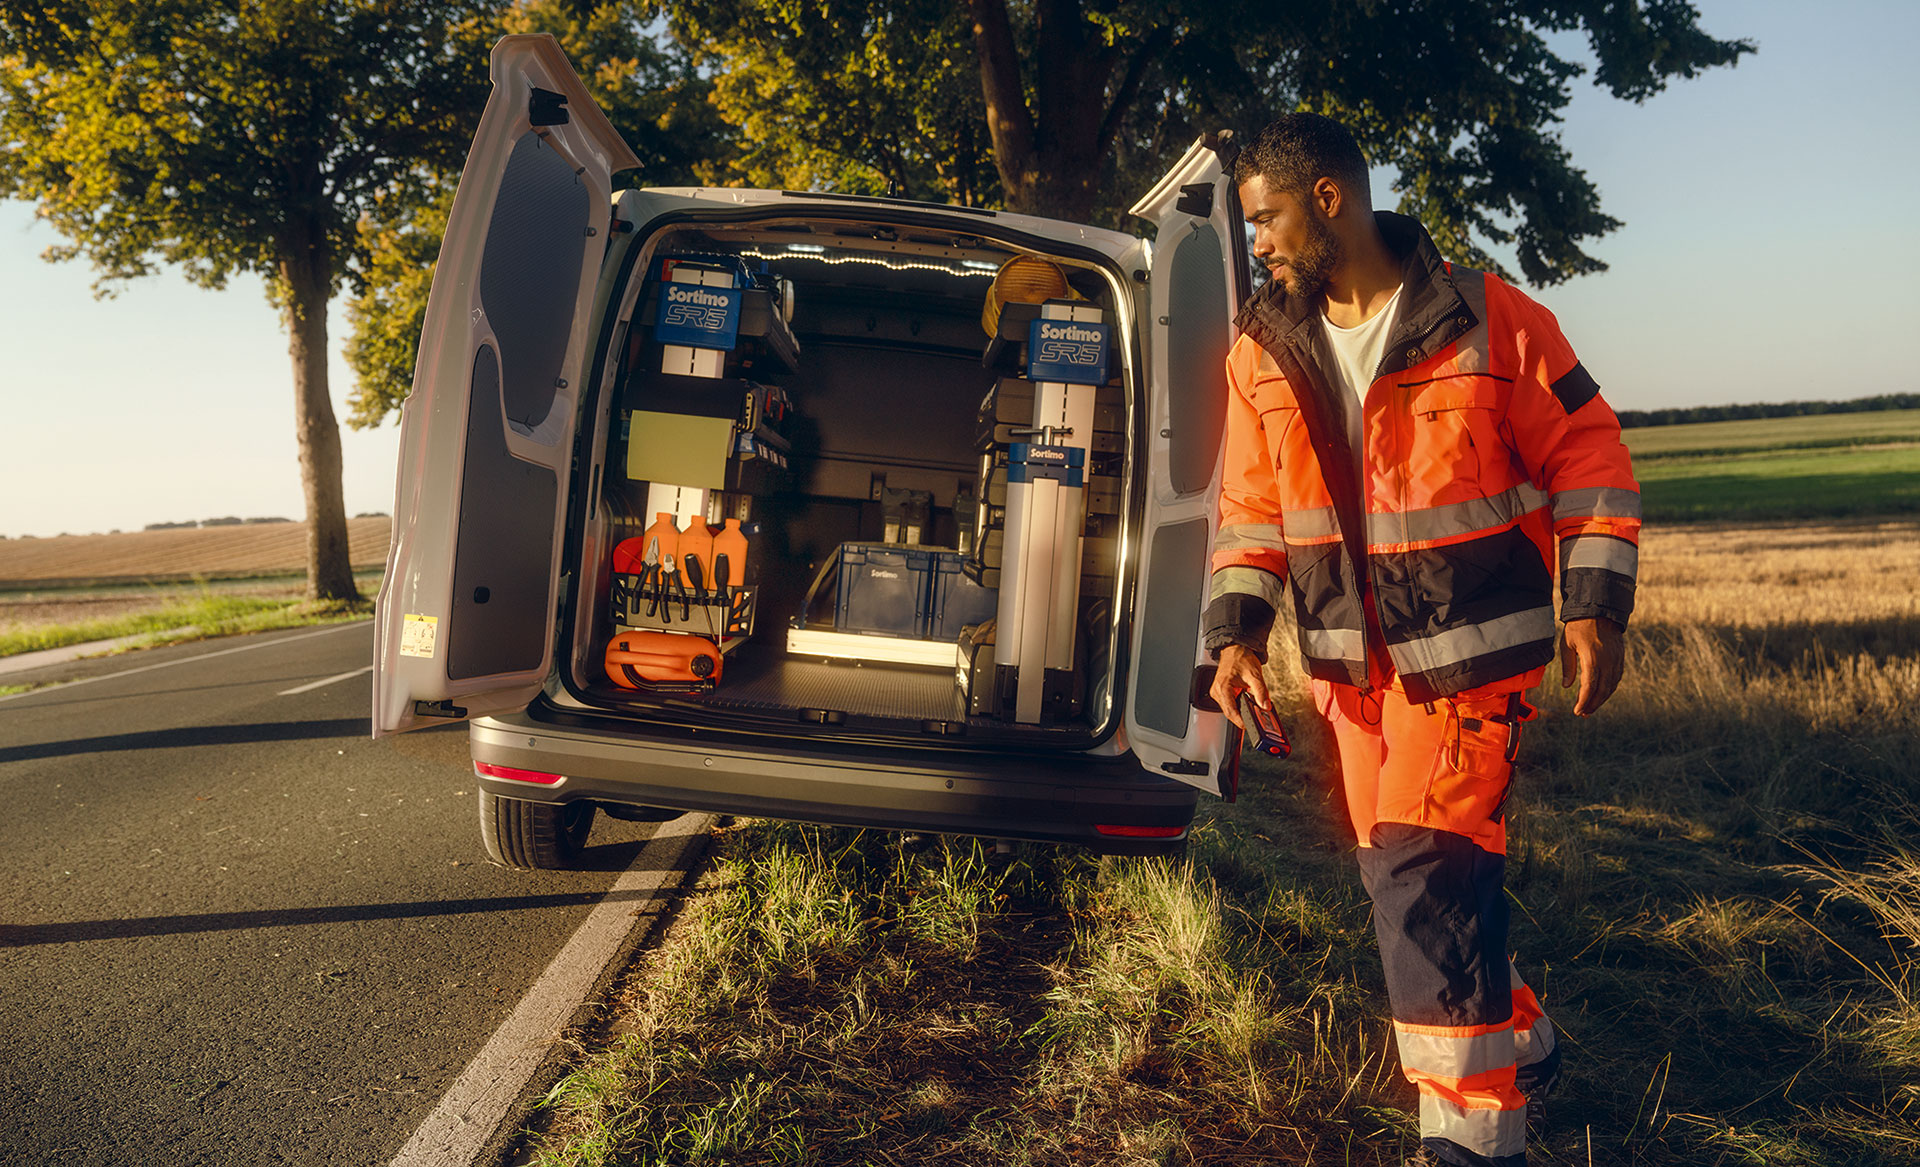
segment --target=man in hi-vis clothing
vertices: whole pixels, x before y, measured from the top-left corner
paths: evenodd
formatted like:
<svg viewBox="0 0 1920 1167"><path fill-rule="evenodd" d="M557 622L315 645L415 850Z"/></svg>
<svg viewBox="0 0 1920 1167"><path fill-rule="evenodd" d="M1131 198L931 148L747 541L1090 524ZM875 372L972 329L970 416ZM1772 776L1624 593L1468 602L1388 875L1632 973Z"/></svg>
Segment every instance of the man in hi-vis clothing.
<svg viewBox="0 0 1920 1167"><path fill-rule="evenodd" d="M1276 609L1290 598L1316 707L1331 725L1387 978L1402 1068L1420 1091L1421 1162L1500 1167L1524 1163L1527 1126L1560 1067L1553 1028L1506 954L1505 809L1520 725L1536 712L1522 695L1540 682L1559 642L1565 683L1579 682L1575 713L1591 715L1615 689L1623 669L1622 634L1634 601L1640 498L1615 417L1548 311L1495 277L1444 261L1418 221L1371 209L1366 166L1354 139L1337 121L1296 113L1267 126L1240 157L1234 175L1259 257L1273 277L1245 306L1231 355L1226 456L1205 643L1220 661L1211 692L1237 725L1239 693L1270 705L1261 670Z"/></svg>

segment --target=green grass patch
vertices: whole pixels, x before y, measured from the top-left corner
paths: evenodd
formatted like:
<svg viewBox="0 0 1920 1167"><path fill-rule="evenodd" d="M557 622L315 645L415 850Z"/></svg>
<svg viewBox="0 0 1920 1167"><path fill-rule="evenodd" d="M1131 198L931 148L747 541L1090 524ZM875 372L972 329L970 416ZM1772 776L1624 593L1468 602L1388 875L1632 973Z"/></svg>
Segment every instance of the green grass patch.
<svg viewBox="0 0 1920 1167"><path fill-rule="evenodd" d="M1823 450L1765 450L1713 456L1636 461L1635 472L1641 483L1646 517L1651 520L1758 519L1802 519L1920 511L1920 446L1884 448L1834 448Z"/></svg>
<svg viewBox="0 0 1920 1167"><path fill-rule="evenodd" d="M142 646L365 618L371 611L371 602L340 604L255 596L227 595L207 590L190 599L171 599L153 610L108 618L61 624L34 625L0 632L0 657L144 634L150 638Z"/></svg>
<svg viewBox="0 0 1920 1167"><path fill-rule="evenodd" d="M1713 457L1739 452L1842 447L1920 441L1920 410L1893 410L1867 413L1838 413L1792 417L1631 428L1623 431L1623 438L1637 464L1672 458Z"/></svg>

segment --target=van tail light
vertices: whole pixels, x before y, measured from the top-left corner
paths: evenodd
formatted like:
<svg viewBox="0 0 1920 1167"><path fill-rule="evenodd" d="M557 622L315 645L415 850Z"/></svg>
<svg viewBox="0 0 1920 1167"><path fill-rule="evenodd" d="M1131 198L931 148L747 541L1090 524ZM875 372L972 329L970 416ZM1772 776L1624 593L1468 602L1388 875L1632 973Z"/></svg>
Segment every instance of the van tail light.
<svg viewBox="0 0 1920 1167"><path fill-rule="evenodd" d="M1112 837L1139 838L1176 838L1183 834L1187 828L1180 826L1152 826L1095 824L1094 829L1101 835Z"/></svg>
<svg viewBox="0 0 1920 1167"><path fill-rule="evenodd" d="M563 775L501 766L488 763L476 762L473 767L479 776L526 783L550 786L559 784L564 780Z"/></svg>

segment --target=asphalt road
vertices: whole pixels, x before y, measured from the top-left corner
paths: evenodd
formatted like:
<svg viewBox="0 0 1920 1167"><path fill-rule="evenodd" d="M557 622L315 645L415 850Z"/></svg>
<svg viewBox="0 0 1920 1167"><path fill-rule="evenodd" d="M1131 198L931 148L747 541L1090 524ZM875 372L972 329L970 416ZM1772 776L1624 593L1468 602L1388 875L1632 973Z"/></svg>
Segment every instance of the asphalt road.
<svg viewBox="0 0 1920 1167"><path fill-rule="evenodd" d="M464 726L368 740L369 677L362 672L292 695L285 692L363 668L371 658L369 623L180 646L5 678L10 681L99 676L89 683L0 699L0 1164L385 1165L655 830L598 817L590 843L591 873L518 873L488 865L481 850Z"/></svg>

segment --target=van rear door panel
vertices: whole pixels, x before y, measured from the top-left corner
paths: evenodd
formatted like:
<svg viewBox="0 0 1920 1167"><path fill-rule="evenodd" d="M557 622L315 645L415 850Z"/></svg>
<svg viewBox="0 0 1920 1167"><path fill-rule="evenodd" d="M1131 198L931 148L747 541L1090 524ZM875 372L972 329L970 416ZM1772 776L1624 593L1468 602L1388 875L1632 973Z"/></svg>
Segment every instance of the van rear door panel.
<svg viewBox="0 0 1920 1167"><path fill-rule="evenodd" d="M493 89L471 148L446 228L420 343L412 392L404 405L393 541L378 606L373 722L375 736L523 706L538 692L551 667L562 528L582 380L591 362L589 331L608 234L612 174L638 162L593 102L551 36L512 36L499 41L490 57Z"/></svg>
<svg viewBox="0 0 1920 1167"><path fill-rule="evenodd" d="M1226 402L1225 358L1235 336L1232 320L1249 289L1243 229L1224 134L1198 140L1167 175L1130 210L1158 227L1148 288L1148 452L1150 481L1134 620L1133 669L1125 712L1127 742L1147 768L1226 796L1229 726L1220 714L1195 711L1189 702L1193 669L1206 661L1201 639L1220 473Z"/></svg>

